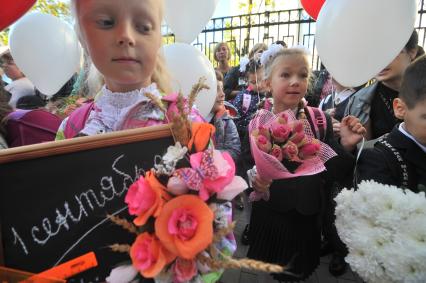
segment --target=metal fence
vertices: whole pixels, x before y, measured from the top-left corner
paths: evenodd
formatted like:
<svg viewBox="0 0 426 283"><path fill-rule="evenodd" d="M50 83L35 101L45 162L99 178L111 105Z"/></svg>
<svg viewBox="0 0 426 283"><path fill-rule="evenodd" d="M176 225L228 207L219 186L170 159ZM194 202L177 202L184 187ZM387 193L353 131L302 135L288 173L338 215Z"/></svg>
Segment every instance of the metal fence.
<svg viewBox="0 0 426 283"><path fill-rule="evenodd" d="M320 66L320 61L315 46L315 38L316 22L302 9L295 9L291 10L271 11L259 13L225 17L211 19L205 28L192 44L205 54L215 64L213 57L213 50L215 45L220 42L227 42L231 49L232 56L231 61L232 65L237 65L241 57L247 55L249 51L256 43L263 42L268 45L279 40L284 41L288 46L303 45L311 51L312 57L312 67L317 70ZM425 46L426 41L426 7L425 0L420 0L415 27L419 34L419 45ZM163 26L163 40L167 44L174 42L174 36L167 26Z"/></svg>

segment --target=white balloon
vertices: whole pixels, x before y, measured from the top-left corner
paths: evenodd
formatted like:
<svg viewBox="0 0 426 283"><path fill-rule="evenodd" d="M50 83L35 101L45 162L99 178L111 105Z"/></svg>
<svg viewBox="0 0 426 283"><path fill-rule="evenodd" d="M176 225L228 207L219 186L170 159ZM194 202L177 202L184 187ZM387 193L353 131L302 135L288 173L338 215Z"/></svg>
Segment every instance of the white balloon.
<svg viewBox="0 0 426 283"><path fill-rule="evenodd" d="M318 52L322 62L333 77L341 84L348 87L361 85L374 77L390 63L404 47L413 31L416 15L416 0L327 0L320 12L317 22L317 29L315 37Z"/></svg>
<svg viewBox="0 0 426 283"><path fill-rule="evenodd" d="M214 68L212 64L205 55L193 46L183 43L174 43L176 44L167 45L163 47L167 67L172 76L173 91L181 91L185 97L189 95L194 84L196 84L201 77L205 77L207 79L206 83L210 89L201 91L196 99L195 104L200 113L203 117L207 117L211 110L215 101L217 92L217 82Z"/></svg>
<svg viewBox="0 0 426 283"><path fill-rule="evenodd" d="M81 49L76 35L71 26L58 18L48 14L35 13L31 13L20 19L12 28L9 37L10 50L16 64L28 78L43 94L52 95L56 93L72 76L78 70L81 56Z"/></svg>
<svg viewBox="0 0 426 283"><path fill-rule="evenodd" d="M219 0L165 0L165 18L167 23L171 28L175 34L176 42L180 42L189 43L193 42L198 35L203 29L205 27L212 16Z"/></svg>

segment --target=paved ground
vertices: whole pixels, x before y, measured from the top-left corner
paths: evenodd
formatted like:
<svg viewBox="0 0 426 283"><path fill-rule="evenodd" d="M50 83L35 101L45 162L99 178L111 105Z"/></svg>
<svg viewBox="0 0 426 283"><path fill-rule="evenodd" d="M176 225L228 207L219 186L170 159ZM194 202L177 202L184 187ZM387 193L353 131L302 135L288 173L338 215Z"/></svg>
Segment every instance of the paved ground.
<svg viewBox="0 0 426 283"><path fill-rule="evenodd" d="M341 276L337 277L332 276L328 271L328 264L331 256L321 257L321 264L313 275L309 279L304 282L309 283L361 283L363 282L349 267L346 273ZM277 281L267 274L244 270L227 270L221 278L221 283L276 283ZM237 226L235 230L235 235L238 242L238 248L235 257L238 258L245 258L248 248L248 247L241 244L239 240L247 222L246 217L241 211L235 210L236 214Z"/></svg>

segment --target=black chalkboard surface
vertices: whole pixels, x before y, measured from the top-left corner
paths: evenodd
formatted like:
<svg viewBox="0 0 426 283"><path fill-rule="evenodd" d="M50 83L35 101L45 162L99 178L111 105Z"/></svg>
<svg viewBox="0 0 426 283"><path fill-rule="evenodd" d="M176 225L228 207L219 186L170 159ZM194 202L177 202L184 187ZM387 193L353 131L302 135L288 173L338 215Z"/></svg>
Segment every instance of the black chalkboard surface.
<svg viewBox="0 0 426 283"><path fill-rule="evenodd" d="M9 267L37 273L45 270L91 251L95 252L99 264L97 268L84 272L68 282L101 282L115 265L129 259L128 255L111 252L108 246L115 243L132 243L135 236L112 223L107 219L106 214L116 214L122 217L129 217L124 200L127 189L143 170L153 168L154 156L164 154L168 146L174 143L167 125L107 134L64 141L54 142L0 151L0 217L2 245L5 265Z"/></svg>

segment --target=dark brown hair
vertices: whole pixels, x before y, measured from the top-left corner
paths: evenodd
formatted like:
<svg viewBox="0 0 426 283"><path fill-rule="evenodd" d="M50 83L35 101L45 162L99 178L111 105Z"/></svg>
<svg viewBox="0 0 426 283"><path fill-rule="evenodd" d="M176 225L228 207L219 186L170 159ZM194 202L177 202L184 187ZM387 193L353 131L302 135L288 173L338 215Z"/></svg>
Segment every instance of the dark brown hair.
<svg viewBox="0 0 426 283"><path fill-rule="evenodd" d="M403 100L409 109L413 109L417 103L424 101L426 98L426 55L423 55L411 63L409 67L406 70L403 76L401 88L399 93L399 97Z"/></svg>
<svg viewBox="0 0 426 283"><path fill-rule="evenodd" d="M411 35L408 41L405 46L405 49L408 51L415 49L418 47L418 34L416 30L414 30Z"/></svg>

